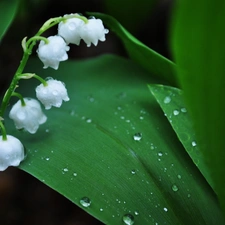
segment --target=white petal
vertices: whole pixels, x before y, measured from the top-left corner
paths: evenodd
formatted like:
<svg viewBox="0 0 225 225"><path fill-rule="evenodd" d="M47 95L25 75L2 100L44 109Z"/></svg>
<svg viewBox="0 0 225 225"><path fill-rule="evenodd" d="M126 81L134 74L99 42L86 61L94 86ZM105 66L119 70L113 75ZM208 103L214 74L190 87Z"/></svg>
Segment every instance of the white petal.
<svg viewBox="0 0 225 225"><path fill-rule="evenodd" d="M36 96L41 102L45 107L45 109L50 109L52 106L59 107L62 105L62 101L69 101L69 98L67 93L67 89L66 89L64 84L60 81L52 79L48 79L47 84L49 85L45 86L42 84L36 87Z"/></svg>
<svg viewBox="0 0 225 225"><path fill-rule="evenodd" d="M57 35L53 36L48 37L49 43L47 44L46 45L44 41L41 41L37 50L38 57L39 57L42 62L43 62L44 66L43 68L47 68L50 67L54 69L58 69L59 63L60 61L64 61L68 59L67 51L69 51L70 47L66 44L63 38Z"/></svg>
<svg viewBox="0 0 225 225"><path fill-rule="evenodd" d="M0 171L4 171L7 167L12 166L18 166L20 163L24 158L24 148L20 140L10 135L7 135L7 140L3 140L1 135L0 138Z"/></svg>
<svg viewBox="0 0 225 225"><path fill-rule="evenodd" d="M21 129L23 128L30 133L34 134L37 130L39 127L39 125L44 123L45 121L46 123L47 118L43 113L41 109L40 103L37 100L29 98L24 98L25 104L27 105L23 106L22 107L21 102L20 100L15 104L14 105L10 111L9 116L14 122L17 129Z"/></svg>

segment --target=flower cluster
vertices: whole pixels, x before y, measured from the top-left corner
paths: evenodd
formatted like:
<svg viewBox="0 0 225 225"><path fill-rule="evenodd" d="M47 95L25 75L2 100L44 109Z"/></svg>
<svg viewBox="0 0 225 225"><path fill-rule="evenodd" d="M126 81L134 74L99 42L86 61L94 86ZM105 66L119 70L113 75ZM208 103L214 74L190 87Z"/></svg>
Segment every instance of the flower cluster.
<svg viewBox="0 0 225 225"><path fill-rule="evenodd" d="M20 140L10 135L7 135L3 120L3 115L11 97L16 95L20 99L14 104L9 113L9 117L13 120L16 128L18 129L22 129L32 134L36 133L40 125L47 121L47 116L43 113L40 102L43 104L46 110L51 109L52 106L57 107L61 107L63 101L69 101L67 90L64 83L58 80L51 78L45 80L36 74L26 73L22 73L26 63L22 61L26 62L31 52L33 47L37 40L41 40L38 47L37 52L39 58L43 63L45 68L50 67L57 70L60 62L68 59L69 44L74 44L79 45L81 40L83 40L89 48L92 44L96 46L99 41L105 41L105 36L108 32L108 30L104 28L102 21L93 17L89 19L78 14L64 15L66 16L51 19L44 24L39 31L36 36L32 37L27 42L25 37L22 42L22 46L24 51L24 56L23 58L17 71L21 71L21 74L16 73L9 88L3 98L2 104L0 108L0 127L2 135L0 135L0 171L4 170L9 166L18 166L24 158L24 148ZM33 77L42 82L35 88L37 100L32 98L23 98L20 94L15 92L19 79L29 79ZM47 38L40 36L40 34L51 27L53 23L58 25L58 34Z"/></svg>
<svg viewBox="0 0 225 225"><path fill-rule="evenodd" d="M105 41L105 36L108 32L108 30L104 28L102 21L93 17L90 19L84 18L87 20L85 21L80 18L70 18L79 14L72 14L70 15L64 15L65 20L60 22L58 26L58 35L48 37L48 42L41 41L37 50L37 53L41 61L43 62L44 66L43 68L47 68L50 67L57 70L59 65L59 61L64 61L68 59L67 51L70 49L68 44L74 44L79 45L82 39L87 45L87 47L90 47L92 42L96 46L99 40L101 41ZM68 20L66 18L69 16Z"/></svg>

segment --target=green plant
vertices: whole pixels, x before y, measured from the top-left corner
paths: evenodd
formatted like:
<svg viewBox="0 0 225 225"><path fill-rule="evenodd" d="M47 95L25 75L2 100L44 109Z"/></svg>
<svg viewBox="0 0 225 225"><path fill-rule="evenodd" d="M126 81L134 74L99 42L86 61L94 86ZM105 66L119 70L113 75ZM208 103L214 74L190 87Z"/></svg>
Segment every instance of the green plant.
<svg viewBox="0 0 225 225"><path fill-rule="evenodd" d="M5 116L1 126L4 137L4 123L8 133L14 134L23 143L27 150L27 158L20 164L19 168L29 173L57 191L98 219L107 224L224 224L224 182L223 173L224 151L223 139L225 120L223 114L224 108L223 69L224 48L223 43L224 37L223 26L225 7L222 1L218 5L211 1L206 2L200 1L185 0L181 3L176 3L171 32L172 49L177 65L150 49L131 35L117 20L110 16L98 13L89 14L103 20L111 32L115 32L122 41L131 59L127 59L113 55L106 55L83 61L66 61L61 64L58 70L52 72L52 77L62 80L66 85L70 100L59 109L53 109L47 112L48 121L41 126L35 135L30 135L25 132L16 132L13 123ZM20 78L36 78L45 84L41 77L49 77L49 70L42 70L39 59L33 58L25 69L36 73L23 73ZM22 96L34 96L32 88L25 89L28 81L31 88L38 81L33 79L20 83L18 90ZM24 49L39 39L49 42L43 37L39 37L23 43ZM13 17L16 6L10 5L9 16ZM4 34L9 22L2 25L1 33ZM8 104L3 104L3 109L4 113ZM180 84L182 90L176 88Z"/></svg>

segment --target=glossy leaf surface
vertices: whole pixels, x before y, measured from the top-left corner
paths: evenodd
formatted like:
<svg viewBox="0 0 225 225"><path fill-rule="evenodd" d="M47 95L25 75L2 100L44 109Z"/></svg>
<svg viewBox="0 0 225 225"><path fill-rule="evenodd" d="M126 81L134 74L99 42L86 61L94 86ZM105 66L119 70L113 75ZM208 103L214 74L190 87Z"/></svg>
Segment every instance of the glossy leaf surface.
<svg viewBox="0 0 225 225"><path fill-rule="evenodd" d="M180 143L156 101L150 93L146 84L155 82L145 71L131 61L118 57L107 55L95 59L77 62L62 62L58 71L48 69L43 71L41 62L35 60L30 62L30 66L27 71L34 71L43 77L51 76L66 83L71 101L63 104L61 109L52 109L46 112L48 119L47 123L41 126L38 132L34 135L16 131L11 121L6 120L8 132L21 140L27 148L27 157L20 167L60 193L104 223L113 225L124 224L124 220L134 220L134 224L210 224L223 224L219 207L213 192ZM24 79L20 85L20 91L26 96L34 96L34 88L38 83L35 79L33 83Z"/></svg>
<svg viewBox="0 0 225 225"><path fill-rule="evenodd" d="M203 155L199 148L199 146L196 140L196 136L192 122L184 102L183 96L183 92L179 89L167 86L161 85L149 85L149 89L154 96L158 102L164 113L177 135L187 152L206 179L213 188L213 183L206 164L205 163Z"/></svg>
<svg viewBox="0 0 225 225"><path fill-rule="evenodd" d="M175 76L175 73L176 67L174 63L156 52L145 45L137 39L124 28L116 19L111 16L105 14L97 13L90 13L88 14L93 15L103 20L105 24L109 27L111 31L115 32L118 37L120 38L123 43L130 58L134 60L135 61L149 72L154 76L165 81L166 80L169 84L176 85L177 83Z"/></svg>
<svg viewBox="0 0 225 225"><path fill-rule="evenodd" d="M225 15L225 1L221 0L215 1L211 0L205 1L184 0L184 1L177 2L176 9L173 14L174 15L173 32L173 50L175 58L179 68L179 72L178 77L182 87L188 105L187 105L192 116L196 129L198 141L211 173L215 188L218 195L225 214L225 182L224 175L225 171L224 167L225 159L225 141L224 137L225 129L225 119L224 115L225 107L225 103L224 99L225 93L225 78L224 74L225 68L225 47L224 43L225 37L224 27Z"/></svg>

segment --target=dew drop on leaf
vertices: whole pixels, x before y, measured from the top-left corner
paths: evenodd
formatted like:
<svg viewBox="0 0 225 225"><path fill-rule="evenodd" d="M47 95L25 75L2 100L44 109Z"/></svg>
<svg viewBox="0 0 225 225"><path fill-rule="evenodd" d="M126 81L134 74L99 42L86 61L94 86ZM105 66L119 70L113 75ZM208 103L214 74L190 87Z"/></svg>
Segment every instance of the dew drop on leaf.
<svg viewBox="0 0 225 225"><path fill-rule="evenodd" d="M191 142L193 143L191 143L193 147L194 147L198 144L194 141Z"/></svg>
<svg viewBox="0 0 225 225"><path fill-rule="evenodd" d="M134 140L136 141L140 141L142 138L142 133L135 133L133 137Z"/></svg>
<svg viewBox="0 0 225 225"><path fill-rule="evenodd" d="M136 171L135 170L131 170L131 174L134 174L132 175L136 174Z"/></svg>
<svg viewBox="0 0 225 225"><path fill-rule="evenodd" d="M158 156L162 157L164 155L162 154L164 153L160 152L159 151Z"/></svg>
<svg viewBox="0 0 225 225"><path fill-rule="evenodd" d="M91 123L93 121L91 119L87 119L86 121L87 123Z"/></svg>
<svg viewBox="0 0 225 225"><path fill-rule="evenodd" d="M168 210L165 206L163 209L166 213Z"/></svg>
<svg viewBox="0 0 225 225"><path fill-rule="evenodd" d="M174 110L173 113L175 116L178 115L179 115L179 111L178 110Z"/></svg>
<svg viewBox="0 0 225 225"><path fill-rule="evenodd" d="M186 113L187 111L187 109L185 108L181 108L181 112Z"/></svg>
<svg viewBox="0 0 225 225"><path fill-rule="evenodd" d="M89 207L91 205L91 201L88 197L84 197L80 200L80 204L84 207Z"/></svg>
<svg viewBox="0 0 225 225"><path fill-rule="evenodd" d="M124 224L129 225L133 225L134 223L134 217L130 214L126 214L123 216L123 220Z"/></svg>
<svg viewBox="0 0 225 225"><path fill-rule="evenodd" d="M69 171L68 168L64 168L63 170L64 172L68 172Z"/></svg>
<svg viewBox="0 0 225 225"><path fill-rule="evenodd" d="M176 184L173 184L172 186L172 190L175 192L177 192L179 189Z"/></svg>
<svg viewBox="0 0 225 225"><path fill-rule="evenodd" d="M164 103L167 104L171 102L171 98L168 96L167 95L164 99Z"/></svg>

